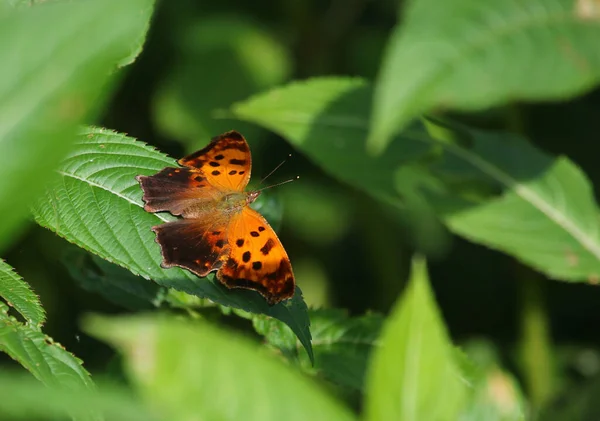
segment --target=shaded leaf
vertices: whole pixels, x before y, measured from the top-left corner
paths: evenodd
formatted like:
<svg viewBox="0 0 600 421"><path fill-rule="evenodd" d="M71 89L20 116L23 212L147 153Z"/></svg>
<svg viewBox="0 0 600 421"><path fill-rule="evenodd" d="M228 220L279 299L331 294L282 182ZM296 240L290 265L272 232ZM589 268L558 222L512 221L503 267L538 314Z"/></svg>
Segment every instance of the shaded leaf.
<svg viewBox="0 0 600 421"><path fill-rule="evenodd" d="M403 127L413 118L435 106L467 110L476 110L513 100L549 100L564 99L580 94L600 81L600 52L597 41L600 36L600 9L594 0L530 0L525 8L521 2L508 0L489 2L474 0L455 0L440 2L433 0L416 0L407 3L404 19L392 33L374 92L373 111L368 144L370 151L381 152L391 141L392 135Z"/></svg>
<svg viewBox="0 0 600 421"><path fill-rule="evenodd" d="M369 369L367 383L366 420L442 420L455 421L466 403L469 390L454 359L452 346L429 285L425 263L422 259L414 258L410 283L385 324L381 339L381 345L374 354Z"/></svg>
<svg viewBox="0 0 600 421"><path fill-rule="evenodd" d="M299 357L303 367L309 372L321 376L339 386L362 392L367 362L373 349L378 343L378 339L383 321L383 316L376 314L370 314L358 317L351 317L342 310L330 309L310 310L312 341L315 357L314 367L306 358ZM279 321L259 316L255 316L252 321L257 332L265 337L266 342L281 351L284 355L293 360L299 358L297 340L289 328Z"/></svg>
<svg viewBox="0 0 600 421"><path fill-rule="evenodd" d="M378 340L383 320L383 316L376 314L371 314L358 317L349 317L345 312L338 310L317 310L310 313L311 317L313 340L313 346L315 353L315 369L320 375L336 384L363 392L367 365L372 352L379 344Z"/></svg>
<svg viewBox="0 0 600 421"><path fill-rule="evenodd" d="M5 63L0 68L0 181L0 213L4 216L0 227L0 248L6 246L27 214L25 208L44 189L44 182L72 146L77 125L99 106L111 91L107 85L108 77L119 59L129 53L133 42L140 37L140 32L147 23L139 24L140 19L148 19L148 14L140 15L139 10L151 7L152 0L136 0L124 2L117 0L100 0L92 2L59 2L18 9L0 15L0 63Z"/></svg>
<svg viewBox="0 0 600 421"><path fill-rule="evenodd" d="M0 259L0 297L4 299L7 303L17 311L24 317L28 324L35 328L39 328L44 323L46 315L37 295L33 291L29 285L16 273L12 267Z"/></svg>
<svg viewBox="0 0 600 421"><path fill-rule="evenodd" d="M262 421L277 420L350 420L354 418L350 412L309 380L273 358L260 352L258 345L242 337L216 329L206 322L181 321L173 317L135 317L110 319L97 317L89 318L85 326L86 330L95 336L112 344L124 354L126 368L133 383L147 402L151 402L160 413L172 420L206 419Z"/></svg>
<svg viewBox="0 0 600 421"><path fill-rule="evenodd" d="M212 275L205 278L199 278L188 271L179 268L163 269L160 265L162 258L151 227L165 221L174 220L173 216L167 213L154 214L143 211L142 190L134 177L138 175L152 175L166 167L177 165L174 160L146 145L126 136L103 129L91 128L81 135L74 150L59 168L60 179L47 190L45 195L34 207L33 212L36 222L75 244L146 279L150 279L165 287L174 288L204 298L208 298L216 303L241 309L254 313L262 313L281 320L292 328L312 358L307 308L299 288L292 299L270 307L263 298L253 291L241 290L228 290Z"/></svg>
<svg viewBox="0 0 600 421"><path fill-rule="evenodd" d="M166 293L165 289L154 283L133 274L128 270L92 255L79 248L73 247L68 249L62 261L72 277L86 290L100 294L108 300L123 307L134 310L151 309L159 305Z"/></svg>

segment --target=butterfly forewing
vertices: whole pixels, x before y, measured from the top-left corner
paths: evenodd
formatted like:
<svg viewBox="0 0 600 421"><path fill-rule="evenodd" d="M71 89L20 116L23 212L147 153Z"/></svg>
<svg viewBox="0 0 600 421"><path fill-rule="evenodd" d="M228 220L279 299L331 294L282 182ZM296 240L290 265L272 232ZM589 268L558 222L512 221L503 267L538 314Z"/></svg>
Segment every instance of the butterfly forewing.
<svg viewBox="0 0 600 421"><path fill-rule="evenodd" d="M212 139L210 143L204 148L179 160L179 164L186 167L192 167L202 171L210 184L217 188L238 191L243 191L249 182L251 169L251 155L249 147L244 137L239 133L235 131L230 131Z"/></svg>
<svg viewBox="0 0 600 421"><path fill-rule="evenodd" d="M190 168L176 168L168 167L153 176L138 176L137 179L140 183L144 193L142 200L145 202L144 210L151 212L167 211L175 215L180 215L187 217L194 215L193 209L197 208L197 204L202 201L214 201L219 199L222 195L218 190L214 189L203 175L201 171Z"/></svg>

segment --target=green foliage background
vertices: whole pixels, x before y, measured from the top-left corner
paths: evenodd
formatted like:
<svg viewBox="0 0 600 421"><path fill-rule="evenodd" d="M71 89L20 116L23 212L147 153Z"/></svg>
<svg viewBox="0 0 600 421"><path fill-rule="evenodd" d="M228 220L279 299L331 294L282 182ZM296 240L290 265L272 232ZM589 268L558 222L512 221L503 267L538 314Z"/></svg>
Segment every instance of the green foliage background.
<svg viewBox="0 0 600 421"><path fill-rule="evenodd" d="M600 414L600 341L597 336L600 268L600 227L597 201L600 106L600 5L597 0L491 0L413 0L409 2L354 0L223 0L218 2L130 0L60 1L0 0L0 371L0 419L64 417L99 420L281 419L454 420L593 420ZM292 152L292 158L270 178L272 183L300 176L299 180L265 193L256 205L278 231L292 261L299 289L294 299L270 308L255 292L225 290L212 275L202 280L181 269L161 269L159 251L150 227L174 217L144 213L136 174L150 175L206 144L211 137L233 128L243 133L252 147L254 184Z"/></svg>

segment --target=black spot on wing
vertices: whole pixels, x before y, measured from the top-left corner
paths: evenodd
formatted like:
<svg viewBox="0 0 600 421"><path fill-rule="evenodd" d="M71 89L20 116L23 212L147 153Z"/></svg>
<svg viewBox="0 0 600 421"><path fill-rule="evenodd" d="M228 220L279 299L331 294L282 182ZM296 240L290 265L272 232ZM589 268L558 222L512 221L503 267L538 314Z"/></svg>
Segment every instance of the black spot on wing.
<svg viewBox="0 0 600 421"><path fill-rule="evenodd" d="M230 159L229 162L231 165L244 166L248 163L247 162L246 160L234 159Z"/></svg>
<svg viewBox="0 0 600 421"><path fill-rule="evenodd" d="M251 253L248 251L247 251L243 253L242 258L245 263L249 262L251 258Z"/></svg>
<svg viewBox="0 0 600 421"><path fill-rule="evenodd" d="M269 238L264 245L260 250L263 255L268 255L271 250L275 245L275 241L271 238Z"/></svg>

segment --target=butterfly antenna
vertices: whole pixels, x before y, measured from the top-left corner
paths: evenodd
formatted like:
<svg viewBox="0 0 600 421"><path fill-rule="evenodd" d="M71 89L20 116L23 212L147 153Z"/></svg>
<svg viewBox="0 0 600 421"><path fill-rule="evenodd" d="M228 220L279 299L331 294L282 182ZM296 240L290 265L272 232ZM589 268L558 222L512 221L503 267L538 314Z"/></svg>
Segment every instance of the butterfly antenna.
<svg viewBox="0 0 600 421"><path fill-rule="evenodd" d="M291 154L289 154L287 158L286 158L281 162L271 171L264 177L260 180L259 184L261 184L277 170L293 155ZM293 181L293 179L288 181ZM270 186L273 187L275 186Z"/></svg>
<svg viewBox="0 0 600 421"><path fill-rule="evenodd" d="M262 191L268 189L286 184L294 181L300 178L300 176L296 176L296 177L271 185L267 186L257 190L255 191Z"/></svg>

